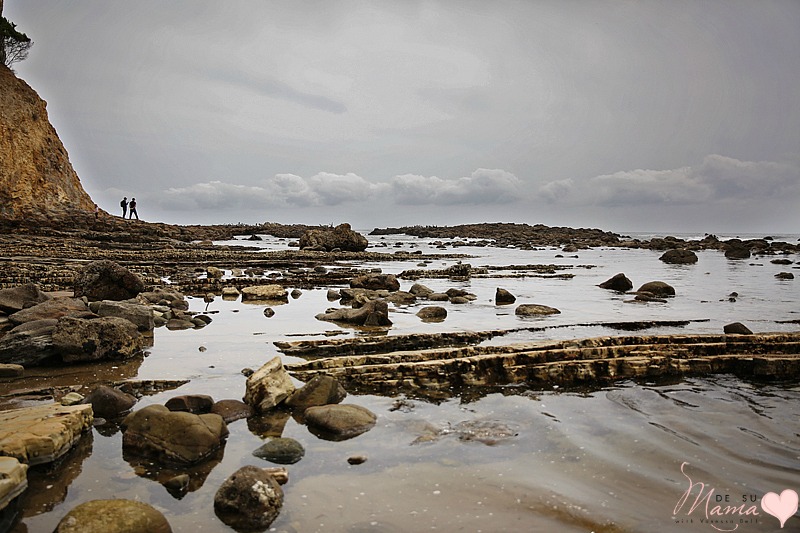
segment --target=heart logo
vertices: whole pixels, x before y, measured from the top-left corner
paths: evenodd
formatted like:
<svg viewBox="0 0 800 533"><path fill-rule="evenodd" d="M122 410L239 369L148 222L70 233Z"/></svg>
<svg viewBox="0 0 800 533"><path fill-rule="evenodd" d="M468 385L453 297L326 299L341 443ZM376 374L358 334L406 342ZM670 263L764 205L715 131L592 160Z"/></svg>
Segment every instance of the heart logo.
<svg viewBox="0 0 800 533"><path fill-rule="evenodd" d="M782 529L786 521L798 511L798 504L799 500L798 493L790 489L786 489L779 495L773 492L770 492L764 495L761 501L761 508L767 513L777 518L780 522Z"/></svg>

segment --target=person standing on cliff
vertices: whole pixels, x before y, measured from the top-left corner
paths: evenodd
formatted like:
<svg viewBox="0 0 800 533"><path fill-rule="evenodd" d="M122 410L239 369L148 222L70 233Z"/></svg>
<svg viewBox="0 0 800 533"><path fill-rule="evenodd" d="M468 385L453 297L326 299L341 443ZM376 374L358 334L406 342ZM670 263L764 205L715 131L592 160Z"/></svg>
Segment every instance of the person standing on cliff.
<svg viewBox="0 0 800 533"><path fill-rule="evenodd" d="M128 205L127 197L123 197L123 198L120 203L122 210L123 215L122 216L123 219L126 218L127 211Z"/></svg>
<svg viewBox="0 0 800 533"><path fill-rule="evenodd" d="M99 217L99 206L96 204L94 204L94 212L95 220L97 221Z"/></svg>
<svg viewBox="0 0 800 533"><path fill-rule="evenodd" d="M137 220L139 220L138 214L136 210L136 202L135 198L132 198L129 204L129 213L130 211L129 219L132 219L135 214Z"/></svg>

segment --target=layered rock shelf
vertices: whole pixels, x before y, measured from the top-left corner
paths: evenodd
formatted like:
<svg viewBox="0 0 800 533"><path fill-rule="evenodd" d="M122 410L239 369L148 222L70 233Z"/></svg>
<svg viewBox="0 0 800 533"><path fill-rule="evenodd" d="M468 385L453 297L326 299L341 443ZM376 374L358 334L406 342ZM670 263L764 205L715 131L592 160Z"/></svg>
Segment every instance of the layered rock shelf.
<svg viewBox="0 0 800 533"><path fill-rule="evenodd" d="M331 375L340 381L349 391L391 393L414 391L424 395L436 393L457 394L460 388L494 386L515 383L525 383L534 387L596 385L624 379L650 379L698 374L728 373L759 379L788 379L800 376L800 333L767 333L755 335L715 335L611 336L563 341L548 341L497 346L463 346L329 357L285 366L292 376L305 381L320 373ZM356 338L354 345L362 348L369 342Z"/></svg>

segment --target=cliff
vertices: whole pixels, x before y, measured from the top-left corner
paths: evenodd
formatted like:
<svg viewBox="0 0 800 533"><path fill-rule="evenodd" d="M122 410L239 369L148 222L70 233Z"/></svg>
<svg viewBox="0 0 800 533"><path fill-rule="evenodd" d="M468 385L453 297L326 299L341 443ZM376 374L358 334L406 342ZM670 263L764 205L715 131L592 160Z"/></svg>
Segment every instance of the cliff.
<svg viewBox="0 0 800 533"><path fill-rule="evenodd" d="M30 86L18 77L7 67L0 65L0 220L30 222L37 220L67 220L78 212L92 213L94 209L94 203L83 187L69 160L67 152L48 118L46 104Z"/></svg>

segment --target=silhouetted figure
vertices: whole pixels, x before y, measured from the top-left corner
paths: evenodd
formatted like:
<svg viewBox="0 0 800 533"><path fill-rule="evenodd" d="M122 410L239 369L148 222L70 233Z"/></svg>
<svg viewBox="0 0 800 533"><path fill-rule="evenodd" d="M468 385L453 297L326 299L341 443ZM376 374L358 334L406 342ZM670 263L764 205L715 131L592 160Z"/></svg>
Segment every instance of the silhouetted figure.
<svg viewBox="0 0 800 533"><path fill-rule="evenodd" d="M95 220L97 221L99 217L99 208L97 204L94 204L94 210Z"/></svg>
<svg viewBox="0 0 800 533"><path fill-rule="evenodd" d="M123 220L126 217L128 205L127 197L124 197L120 203L120 205L122 208L122 216Z"/></svg>
<svg viewBox="0 0 800 533"><path fill-rule="evenodd" d="M137 220L139 220L138 214L136 210L136 202L135 198L132 198L129 204L129 210L130 212L129 219L132 219L135 214Z"/></svg>

